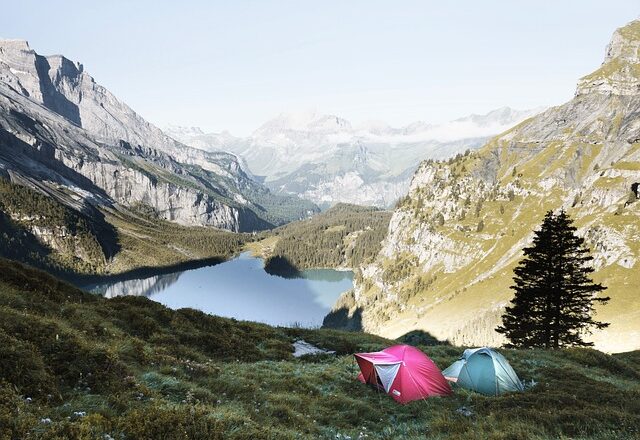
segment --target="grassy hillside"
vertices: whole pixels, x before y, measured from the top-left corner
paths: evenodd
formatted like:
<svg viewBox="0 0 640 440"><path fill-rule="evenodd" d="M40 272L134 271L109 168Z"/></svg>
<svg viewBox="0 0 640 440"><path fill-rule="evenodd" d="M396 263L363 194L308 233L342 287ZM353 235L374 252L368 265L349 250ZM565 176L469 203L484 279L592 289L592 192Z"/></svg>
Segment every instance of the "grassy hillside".
<svg viewBox="0 0 640 440"><path fill-rule="evenodd" d="M0 177L0 256L26 263L64 277L76 275L115 274L145 267L169 266L193 260L216 258L225 258L237 252L252 235L233 233L208 227L186 227L157 218L152 210L142 204L131 209L117 208L106 208L101 212L92 207L84 207L90 212L81 212L25 186L14 184Z"/></svg>
<svg viewBox="0 0 640 440"><path fill-rule="evenodd" d="M103 271L108 259L117 251L116 234L115 229L104 221L99 212L92 212L93 216L70 208L46 196L27 187L14 184L0 176L0 256L19 260L60 273L69 270L80 272L98 273Z"/></svg>
<svg viewBox="0 0 640 440"><path fill-rule="evenodd" d="M45 439L198 439L391 438L480 439L628 439L640 437L640 351L611 356L592 350L502 350L522 379L538 383L525 393L490 398L457 389L452 397L428 399L403 406L355 380L357 372L352 352L377 350L395 342L364 334L335 331L279 328L210 316L188 309L173 311L143 297L104 298L87 294L40 272L0 258L0 439L28 438ZM337 352L335 356L326 355L293 359L291 343L298 338ZM443 369L462 352L462 347L420 346ZM472 411L470 416L456 411L463 406Z"/></svg>
<svg viewBox="0 0 640 440"><path fill-rule="evenodd" d="M110 273L119 273L142 267L156 267L173 265L194 260L217 258L225 259L238 252L247 241L251 239L251 234L245 233L235 233L208 227L187 227L153 217L153 213L145 213L142 208L135 211L127 210L110 210L106 212L106 219L116 227L121 250L109 264L108 269Z"/></svg>
<svg viewBox="0 0 640 440"><path fill-rule="evenodd" d="M277 271L279 267L289 265L298 270L311 268L338 267L354 268L373 258L379 251L381 242L386 234L391 213L374 208L341 203L324 212L309 219L291 223L263 235L263 239L249 246L253 251L266 259L266 267Z"/></svg>

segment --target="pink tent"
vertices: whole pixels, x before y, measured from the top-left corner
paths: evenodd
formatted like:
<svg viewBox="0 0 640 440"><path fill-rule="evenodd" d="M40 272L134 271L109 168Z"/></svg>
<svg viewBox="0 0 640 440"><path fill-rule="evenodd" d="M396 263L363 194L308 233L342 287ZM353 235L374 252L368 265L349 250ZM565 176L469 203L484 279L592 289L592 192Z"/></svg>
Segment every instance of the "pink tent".
<svg viewBox="0 0 640 440"><path fill-rule="evenodd" d="M407 345L396 345L379 352L367 353L359 353L354 355L361 371L358 378L361 382L370 384L377 387L393 397L397 402L404 403L433 396L446 396L451 394L451 388L439 369L431 359L418 349Z"/></svg>

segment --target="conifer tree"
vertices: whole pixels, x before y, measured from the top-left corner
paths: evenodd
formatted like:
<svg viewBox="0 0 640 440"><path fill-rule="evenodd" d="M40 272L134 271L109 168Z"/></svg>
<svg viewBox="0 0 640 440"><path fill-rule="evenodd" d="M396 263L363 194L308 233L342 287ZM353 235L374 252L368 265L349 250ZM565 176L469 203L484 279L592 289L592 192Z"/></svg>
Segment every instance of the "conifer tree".
<svg viewBox="0 0 640 440"><path fill-rule="evenodd" d="M563 210L556 214L550 211L546 214L540 229L534 233L533 245L524 249L524 258L514 270L514 285L510 287L515 291L515 296L502 317L502 325L495 330L506 336L511 347L537 347L556 348L570 346L590 346L594 344L582 340L583 336L593 328L602 329L610 324L593 320L593 311L594 303L606 303L610 298L595 296L607 288L599 284L594 284L589 275L595 270L586 264L593 259L584 245L584 240L576 235L572 220Z"/></svg>

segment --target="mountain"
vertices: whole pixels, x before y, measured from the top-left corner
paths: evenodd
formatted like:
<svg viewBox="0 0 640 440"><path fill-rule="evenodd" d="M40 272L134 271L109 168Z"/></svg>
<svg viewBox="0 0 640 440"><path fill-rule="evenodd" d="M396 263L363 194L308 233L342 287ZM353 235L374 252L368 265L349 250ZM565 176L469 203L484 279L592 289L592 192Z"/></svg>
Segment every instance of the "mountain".
<svg viewBox="0 0 640 440"><path fill-rule="evenodd" d="M186 146L165 135L162 131L148 122L94 80L81 65L60 55L40 56L24 40L0 40L0 176L49 196L68 207L88 213L96 208L111 208L115 206L135 207L143 205L152 209L158 217L188 226L212 226L233 231L250 231L268 228L305 217L318 210L314 205L291 196L277 196L246 174L238 158L233 154L222 152L209 152Z"/></svg>
<svg viewBox="0 0 640 440"><path fill-rule="evenodd" d="M640 262L640 54L640 19L616 30L607 49L605 61L599 69L579 80L575 98L563 105L549 109L494 138L479 150L444 161L429 160L421 164L413 177L408 195L400 201L391 219L387 236L375 261L361 268L354 291L342 298L337 314L357 316L365 330L393 337L418 328L440 339L466 345L497 345L504 342L494 330L505 307L512 297L511 286L514 266L523 257L522 248L531 243L533 232L540 224L546 211L564 208L575 221L580 236L584 237L594 256L595 279L609 288L603 293L611 297L609 304L597 307L598 320L612 323L609 327L588 337L600 350L625 351L640 347Z"/></svg>
<svg viewBox="0 0 640 440"><path fill-rule="evenodd" d="M213 152L226 151L230 151L235 148L235 144L241 141L241 139L233 136L227 130L220 133L205 133L198 127L185 127L170 125L165 130L166 133L175 139L189 139L189 146L196 148Z"/></svg>
<svg viewBox="0 0 640 440"><path fill-rule="evenodd" d="M429 158L445 158L465 150L479 147L490 137L525 119L540 110L518 111L505 107L483 115L473 115L443 124L413 123L405 127L393 128L381 121L369 121L357 126L340 117L310 112L295 114L282 114L262 125L249 138L235 138L227 133L204 133L198 128L169 127L167 134L189 145L213 151L222 149L233 152L245 160L249 170L255 175L263 176L266 184L280 194L294 194L324 206L341 202L388 207L408 191L410 179L420 161Z"/></svg>

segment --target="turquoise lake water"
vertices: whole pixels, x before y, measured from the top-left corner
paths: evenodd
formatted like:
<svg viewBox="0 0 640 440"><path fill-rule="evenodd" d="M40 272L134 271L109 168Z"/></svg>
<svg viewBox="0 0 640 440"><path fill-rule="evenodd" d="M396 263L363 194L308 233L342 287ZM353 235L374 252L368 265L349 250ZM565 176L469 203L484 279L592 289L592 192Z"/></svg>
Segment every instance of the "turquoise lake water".
<svg viewBox="0 0 640 440"><path fill-rule="evenodd" d="M353 287L353 272L327 269L304 270L295 278L285 278L264 272L262 259L253 257L248 253L244 253L235 259L215 265L134 279L110 281L84 286L84 290L110 297L125 295L144 295L173 309L194 308L210 314L277 325L313 327L320 326L324 317L328 313L340 294Z"/></svg>

